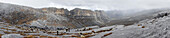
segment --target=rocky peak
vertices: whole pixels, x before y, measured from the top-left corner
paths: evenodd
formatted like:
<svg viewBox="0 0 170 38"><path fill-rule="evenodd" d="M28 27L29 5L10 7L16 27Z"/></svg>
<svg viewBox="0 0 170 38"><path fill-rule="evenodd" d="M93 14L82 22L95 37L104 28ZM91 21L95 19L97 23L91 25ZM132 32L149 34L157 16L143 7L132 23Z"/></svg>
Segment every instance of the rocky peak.
<svg viewBox="0 0 170 38"><path fill-rule="evenodd" d="M43 13L54 13L60 15L69 15L69 11L67 9L61 8L50 7L48 8L41 8L40 11L41 9Z"/></svg>
<svg viewBox="0 0 170 38"><path fill-rule="evenodd" d="M73 16L91 16L96 13L92 12L94 11L84 9L76 8L70 11L71 12Z"/></svg>

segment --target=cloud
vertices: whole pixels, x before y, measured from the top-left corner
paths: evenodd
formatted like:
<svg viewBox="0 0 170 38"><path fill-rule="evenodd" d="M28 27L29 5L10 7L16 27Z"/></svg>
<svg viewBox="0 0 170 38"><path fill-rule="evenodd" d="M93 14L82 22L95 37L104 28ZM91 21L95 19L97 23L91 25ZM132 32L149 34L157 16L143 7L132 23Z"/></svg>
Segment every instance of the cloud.
<svg viewBox="0 0 170 38"><path fill-rule="evenodd" d="M38 8L46 7L50 7L65 8L69 9L78 8L88 9L97 10L95 9L104 10L121 10L136 9L147 9L160 8L164 8L168 7L168 8L170 7L169 2L170 4L170 0L0 0L0 2L4 2L16 4L28 6Z"/></svg>

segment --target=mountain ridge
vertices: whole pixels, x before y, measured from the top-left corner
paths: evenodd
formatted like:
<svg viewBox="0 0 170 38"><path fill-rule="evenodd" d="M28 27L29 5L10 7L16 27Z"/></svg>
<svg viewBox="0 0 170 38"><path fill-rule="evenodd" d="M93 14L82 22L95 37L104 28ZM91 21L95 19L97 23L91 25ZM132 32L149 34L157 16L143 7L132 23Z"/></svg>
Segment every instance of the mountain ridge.
<svg viewBox="0 0 170 38"><path fill-rule="evenodd" d="M69 10L62 8L59 9L54 7L42 8L35 8L24 6L14 5L12 4L0 3L1 11L1 15L2 15L1 17L3 21L11 24L18 25L26 24L36 26L36 25L44 27L42 26L56 26L75 28L79 27L90 26L99 25L104 23L108 21L108 17L104 15L104 12L99 10L94 11L85 9L76 8L72 10L69 11ZM75 27L72 27L73 26Z"/></svg>

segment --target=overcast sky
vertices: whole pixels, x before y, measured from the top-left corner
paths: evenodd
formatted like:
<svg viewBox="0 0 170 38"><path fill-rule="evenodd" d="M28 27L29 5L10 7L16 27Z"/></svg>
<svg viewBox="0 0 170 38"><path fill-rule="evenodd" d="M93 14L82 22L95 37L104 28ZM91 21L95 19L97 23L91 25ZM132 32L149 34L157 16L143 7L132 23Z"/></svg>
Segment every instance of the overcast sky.
<svg viewBox="0 0 170 38"><path fill-rule="evenodd" d="M0 2L10 3L17 4L21 5L28 6L36 8L49 7L65 8L70 9L68 10L75 8L79 8L88 9L97 10L95 9L100 10L121 10L136 9L146 9L161 8L169 8L170 6L170 0L0 0Z"/></svg>

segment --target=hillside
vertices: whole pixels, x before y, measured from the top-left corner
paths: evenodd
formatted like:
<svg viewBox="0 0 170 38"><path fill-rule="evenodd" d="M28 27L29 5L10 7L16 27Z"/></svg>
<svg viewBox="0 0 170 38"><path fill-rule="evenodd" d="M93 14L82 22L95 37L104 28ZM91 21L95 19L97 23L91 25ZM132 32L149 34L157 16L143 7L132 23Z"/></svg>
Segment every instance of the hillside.
<svg viewBox="0 0 170 38"><path fill-rule="evenodd" d="M153 19L149 19L141 21L138 23L125 27L118 29L114 31L113 31L111 35L104 37L107 38L169 38L169 27L170 23L169 25L170 19L170 14L169 16L170 12L169 10L166 11L160 12L157 14L155 15L158 15L158 18Z"/></svg>
<svg viewBox="0 0 170 38"><path fill-rule="evenodd" d="M130 25L131 25L135 23L139 23L137 22L147 19L152 19L156 17L158 17L154 15L160 12L167 11L169 11L170 9L166 8L167 9L163 8L161 9L154 9L144 10L136 12L132 12L134 13L132 14L123 15L121 14L125 14L126 13L118 14L117 15L122 15L123 16L118 16L119 18L118 19L114 19L107 23L105 24L108 25L115 25L113 24L118 25L127 25L125 26Z"/></svg>
<svg viewBox="0 0 170 38"><path fill-rule="evenodd" d="M90 26L94 26L104 24L104 23L109 21L107 16L104 13L104 11L100 10L93 11L91 10L76 8L70 11L66 10L68 9L60 8L51 7L45 8L35 8L24 6L16 5L12 4L0 3L0 14L1 14L0 16L1 20L0 18L1 22L3 22L8 23L14 25L28 25L40 27L44 27L45 26L51 28L49 27L53 28L57 27L70 28L77 28Z"/></svg>

